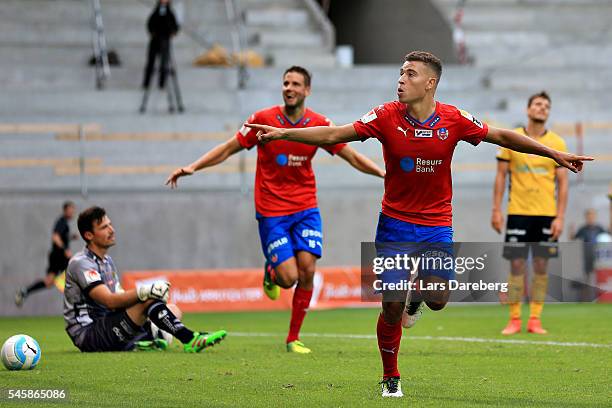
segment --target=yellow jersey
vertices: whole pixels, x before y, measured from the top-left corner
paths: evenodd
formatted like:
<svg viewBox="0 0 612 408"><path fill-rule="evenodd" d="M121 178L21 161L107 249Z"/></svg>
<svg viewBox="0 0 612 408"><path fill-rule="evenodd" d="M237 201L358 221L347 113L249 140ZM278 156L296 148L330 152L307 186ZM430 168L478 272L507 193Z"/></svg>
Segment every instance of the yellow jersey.
<svg viewBox="0 0 612 408"><path fill-rule="evenodd" d="M517 152L500 146L497 155L498 160L509 162L509 171L510 175L508 213L510 215L547 216L553 217L557 215L556 188L556 169L558 165L554 160L536 155ZM565 141L558 135L548 130L545 134L535 140L553 149L565 152L567 151ZM516 132L526 135L525 128L516 128Z"/></svg>

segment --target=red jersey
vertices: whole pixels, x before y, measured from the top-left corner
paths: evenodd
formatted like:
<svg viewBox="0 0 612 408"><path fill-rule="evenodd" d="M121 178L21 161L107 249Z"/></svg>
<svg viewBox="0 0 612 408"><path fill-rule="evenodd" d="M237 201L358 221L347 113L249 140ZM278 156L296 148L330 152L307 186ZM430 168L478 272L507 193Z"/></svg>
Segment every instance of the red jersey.
<svg viewBox="0 0 612 408"><path fill-rule="evenodd" d="M408 115L406 105L396 100L374 108L353 124L356 132L364 140L371 137L376 138L382 143L386 172L382 211L387 216L416 224L431 226L452 226L452 191L451 160L457 144L461 139L477 146L488 134L488 127L470 114L453 106L437 102L435 112L422 123Z"/></svg>
<svg viewBox="0 0 612 408"><path fill-rule="evenodd" d="M242 147L250 149L257 144L257 160L254 197L256 210L259 214L269 217L287 215L317 207L316 183L311 161L319 147L291 141L279 140L264 144L259 144L256 130L243 126L235 136ZM276 106L254 113L247 122L283 128L298 128L318 126L329 126L331 122L325 117L307 108L302 118L293 124L284 114L280 106ZM337 153L345 147L345 143L322 147L332 155Z"/></svg>

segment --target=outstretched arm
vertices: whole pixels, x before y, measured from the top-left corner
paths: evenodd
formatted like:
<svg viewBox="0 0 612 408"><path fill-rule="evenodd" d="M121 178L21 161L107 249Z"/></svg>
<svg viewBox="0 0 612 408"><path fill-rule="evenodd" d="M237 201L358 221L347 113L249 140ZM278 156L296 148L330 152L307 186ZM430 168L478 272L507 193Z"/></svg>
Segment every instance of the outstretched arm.
<svg viewBox="0 0 612 408"><path fill-rule="evenodd" d="M550 148L526 136L510 130L490 127L488 133L484 140L487 142L508 148L520 152L532 154L550 158L556 161L559 165L567 168L575 173L582 170L583 165L583 161L590 161L595 160L591 157L575 155L570 153L561 152Z"/></svg>
<svg viewBox="0 0 612 408"><path fill-rule="evenodd" d="M214 166L226 160L227 158L243 149L236 138L232 136L232 138L207 152L194 162L187 166L176 169L168 178L165 183L166 185L170 185L171 189L177 187L177 182L180 177L192 175L195 172L203 168Z"/></svg>
<svg viewBox="0 0 612 408"><path fill-rule="evenodd" d="M381 169L371 160L364 155L358 152L349 146L347 144L337 155L345 160L352 166L356 169L364 173L369 174L383 178L385 175L385 171Z"/></svg>
<svg viewBox="0 0 612 408"><path fill-rule="evenodd" d="M271 126L248 123L244 125L258 131L258 138L260 142L265 143L275 140L285 140L294 141L317 146L334 144L360 140L352 124L340 126L320 126L314 127L293 129L277 128Z"/></svg>

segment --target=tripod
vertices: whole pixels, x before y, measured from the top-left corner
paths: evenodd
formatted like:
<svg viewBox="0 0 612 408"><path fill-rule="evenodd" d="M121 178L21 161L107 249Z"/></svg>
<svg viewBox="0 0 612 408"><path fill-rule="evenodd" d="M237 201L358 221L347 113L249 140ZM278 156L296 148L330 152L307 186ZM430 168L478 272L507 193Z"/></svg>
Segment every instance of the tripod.
<svg viewBox="0 0 612 408"><path fill-rule="evenodd" d="M176 66L172 51L171 44L168 48L168 72L169 80L167 84L168 111L173 114L177 109L179 113L183 113L185 109L183 103L180 89L178 81ZM139 111L141 113L145 113L146 111L151 87L147 86L144 91L141 104ZM160 58L160 64L163 63L163 58ZM153 72L155 72L154 68Z"/></svg>

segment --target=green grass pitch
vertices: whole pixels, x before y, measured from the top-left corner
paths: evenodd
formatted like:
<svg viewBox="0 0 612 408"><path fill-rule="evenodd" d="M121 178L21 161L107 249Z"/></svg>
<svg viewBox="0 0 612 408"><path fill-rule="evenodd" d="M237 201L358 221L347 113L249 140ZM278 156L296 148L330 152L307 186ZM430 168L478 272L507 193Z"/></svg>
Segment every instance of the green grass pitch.
<svg viewBox="0 0 612 408"><path fill-rule="evenodd" d="M400 353L400 368L405 396L402 400L382 400L379 387L381 367L375 336L377 309L311 311L304 322L302 341L314 351L309 355L293 355L285 351L284 342L289 312L190 314L183 319L189 327L205 329L226 328L230 334L222 344L195 355L184 354L175 342L168 352L79 353L64 332L62 317L0 319L1 341L16 333L27 333L38 340L44 353L36 370L17 372L0 369L0 388L68 389L69 403L18 402L0 401L0 406L37 407L48 405L94 407L258 407L351 406L485 407L494 406L523 407L581 407L612 406L612 306L596 304L557 304L544 307L543 322L551 334L544 336L523 334L507 338L499 334L507 320L507 309L497 305L473 306L451 306L440 312L425 311L422 318L409 334L405 331Z"/></svg>

